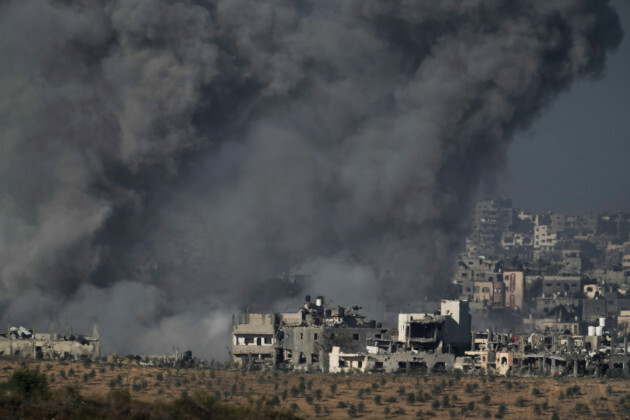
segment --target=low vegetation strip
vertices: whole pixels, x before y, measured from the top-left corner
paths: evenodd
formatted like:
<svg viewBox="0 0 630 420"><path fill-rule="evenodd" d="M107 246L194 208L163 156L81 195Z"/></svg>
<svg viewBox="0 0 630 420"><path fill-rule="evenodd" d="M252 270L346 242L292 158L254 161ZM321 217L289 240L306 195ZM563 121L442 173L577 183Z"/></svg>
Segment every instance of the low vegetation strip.
<svg viewBox="0 0 630 420"><path fill-rule="evenodd" d="M246 405L238 405L219 402L211 392L202 388L196 389L190 396L184 395L172 401L162 402L156 400L151 402L141 401L133 397L126 388L113 388L103 397L85 396L74 386L69 385L50 391L47 376L35 368L24 365L13 372L6 382L0 384L0 418L14 418L94 419L262 419L271 419L286 420L299 418L294 413L274 407L270 400L263 398Z"/></svg>
<svg viewBox="0 0 630 420"><path fill-rule="evenodd" d="M630 411L630 381L616 378L528 377L509 377L489 375L465 376L457 373L438 375L288 373L266 370L258 371L226 369L183 369L100 362L31 361L24 365L18 360L0 360L0 418L53 418L57 419L86 418L153 418L157 419L188 418L247 419L280 418L364 419L473 418L536 419L625 418Z"/></svg>

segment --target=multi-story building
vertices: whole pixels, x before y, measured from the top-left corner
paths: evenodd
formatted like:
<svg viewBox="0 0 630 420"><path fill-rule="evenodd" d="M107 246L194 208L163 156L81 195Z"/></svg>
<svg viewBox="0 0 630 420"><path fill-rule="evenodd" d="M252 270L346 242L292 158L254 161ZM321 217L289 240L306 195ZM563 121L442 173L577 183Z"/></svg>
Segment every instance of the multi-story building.
<svg viewBox="0 0 630 420"><path fill-rule="evenodd" d="M246 358L248 363L274 364L280 359L280 355L276 346L278 337L280 318L275 314L260 314L247 313L238 315L238 319L233 320L232 354L235 362L242 365Z"/></svg>
<svg viewBox="0 0 630 420"><path fill-rule="evenodd" d="M524 302L525 286L525 275L523 271L505 271L503 274L503 281L505 285L505 306L514 311L522 311Z"/></svg>
<svg viewBox="0 0 630 420"><path fill-rule="evenodd" d="M314 304L307 295L305 305L295 313L271 314L243 314L233 324L232 356L236 365L261 364L292 370L305 371L341 372L350 369L364 370L368 366L372 369L388 371L407 368L424 362L425 366L433 366L437 363L452 367L456 355L461 354L470 346L470 333L471 323L468 302L454 301L442 301L440 311L434 314L399 314L399 330L389 330L374 321L367 321L358 313L359 307L346 308L337 306L331 307L325 306L323 297L318 297Z"/></svg>
<svg viewBox="0 0 630 420"><path fill-rule="evenodd" d="M543 283L542 292L545 297L560 296L576 297L582 293L582 278L579 276L543 276Z"/></svg>
<svg viewBox="0 0 630 420"><path fill-rule="evenodd" d="M535 250L548 251L553 251L555 248L558 240L556 233L551 233L548 225L536 225L534 228L534 235L533 246Z"/></svg>

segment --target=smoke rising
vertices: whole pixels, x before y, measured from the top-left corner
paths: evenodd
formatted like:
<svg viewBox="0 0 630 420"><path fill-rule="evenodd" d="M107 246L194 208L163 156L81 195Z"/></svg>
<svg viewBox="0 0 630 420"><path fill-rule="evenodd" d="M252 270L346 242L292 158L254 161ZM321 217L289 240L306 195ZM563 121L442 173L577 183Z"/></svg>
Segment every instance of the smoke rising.
<svg viewBox="0 0 630 420"><path fill-rule="evenodd" d="M160 353L180 344L209 357L224 358L231 312L247 306L266 309L284 305L293 296L307 292L332 296L342 305L414 301L441 290L447 282L454 252L465 228L466 211L480 185L492 187L494 177L503 169L506 148L514 131L525 127L558 95L579 78L600 76L608 53L620 43L623 34L616 13L604 0L419 2L366 0L289 2L229 0L187 1L148 0L11 1L0 4L0 145L0 316L15 323L36 321L42 328L58 318L85 332L98 317L106 351ZM311 275L305 284L288 287L271 279L296 272Z"/></svg>

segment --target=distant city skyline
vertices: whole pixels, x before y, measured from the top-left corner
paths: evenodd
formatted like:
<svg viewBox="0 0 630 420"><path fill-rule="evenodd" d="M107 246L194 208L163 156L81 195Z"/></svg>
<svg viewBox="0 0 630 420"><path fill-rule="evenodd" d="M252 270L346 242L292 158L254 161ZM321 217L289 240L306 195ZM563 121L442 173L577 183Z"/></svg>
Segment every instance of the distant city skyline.
<svg viewBox="0 0 630 420"><path fill-rule="evenodd" d="M560 95L526 132L519 132L508 147L505 173L498 180L497 195L511 197L515 206L537 212L584 213L604 211L630 211L630 74L630 2L618 0L611 2L618 12L625 35L617 51L609 56L602 80L578 80L570 91Z"/></svg>

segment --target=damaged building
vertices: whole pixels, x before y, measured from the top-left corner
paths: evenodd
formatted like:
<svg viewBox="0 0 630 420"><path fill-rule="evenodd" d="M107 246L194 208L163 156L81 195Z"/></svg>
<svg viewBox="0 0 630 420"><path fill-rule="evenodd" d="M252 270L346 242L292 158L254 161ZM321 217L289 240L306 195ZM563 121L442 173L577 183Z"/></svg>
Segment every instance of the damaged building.
<svg viewBox="0 0 630 420"><path fill-rule="evenodd" d="M471 319L468 301L448 300L443 300L438 312L417 314L401 313L398 317L398 329L390 332L391 341L375 340L367 347L366 362L368 371L387 372L431 372L453 370L457 356L463 355L466 350L470 348L471 332Z"/></svg>
<svg viewBox="0 0 630 420"><path fill-rule="evenodd" d="M599 376L630 377L630 358L628 354L628 338L616 339L612 331L606 328L606 318L601 318L597 326L590 326L588 335L579 335L571 333L547 332L537 332L516 334L487 331L473 334L471 348L458 364L462 369L472 371L491 371L501 375L526 376Z"/></svg>
<svg viewBox="0 0 630 420"><path fill-rule="evenodd" d="M94 324L92 336L77 334L67 331L63 334L59 332L59 328L51 328L50 333L36 333L34 326L31 330L24 327L15 327L8 324L6 333L0 333L0 356L30 359L63 359L68 358L79 359L88 358L94 360L100 357L100 342L97 324Z"/></svg>
<svg viewBox="0 0 630 420"><path fill-rule="evenodd" d="M573 376L630 376L630 361L627 336L618 334L616 325L604 317L597 319L597 325L587 327L588 334L580 335L573 324L565 328L519 334L491 331L471 332L471 319L469 301L443 300L438 311L431 313L399 313L397 328L384 328L374 321L367 321L359 312L358 306L348 308L326 305L322 296L313 301L307 295L304 305L296 313L264 314L243 314L234 319L232 351L234 362L238 365L259 365L286 370L340 373L346 372L429 373L459 369L472 374L490 372L501 375L528 376L568 375Z"/></svg>
<svg viewBox="0 0 630 420"><path fill-rule="evenodd" d="M314 302L307 295L304 305L296 313L266 314L242 314L233 321L233 337L232 350L233 360L237 365L250 364L258 364L293 370L311 370L328 371L329 355L333 347L339 347L348 352L365 352L368 339L383 336L387 331L374 321L368 321L359 313L360 307L356 306L349 308L338 306L326 306L323 297L317 297Z"/></svg>
<svg viewBox="0 0 630 420"><path fill-rule="evenodd" d="M322 296L318 297L313 303L308 295L304 304L296 313L268 314L242 314L233 321L232 358L236 365L255 364L290 370L313 370L325 372L341 372L350 370L391 372L405 370L431 370L435 368L452 369L456 355L463 355L464 351L470 348L470 315L467 301L443 301L439 312L431 314L399 314L398 330L385 328L374 320L368 321L361 315L359 305L350 308L326 305Z"/></svg>
<svg viewBox="0 0 630 420"><path fill-rule="evenodd" d="M275 365L277 362L282 360L280 351L276 345L278 338L279 317L275 314L254 314L247 313L239 315L238 319L233 319L233 332L232 353L234 361L239 364L244 363L259 363Z"/></svg>

